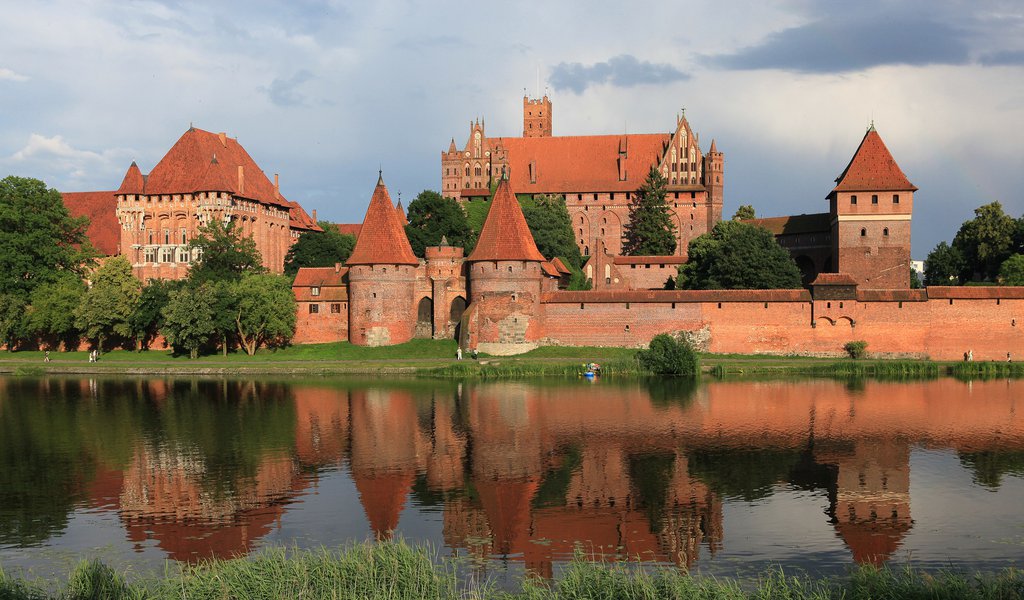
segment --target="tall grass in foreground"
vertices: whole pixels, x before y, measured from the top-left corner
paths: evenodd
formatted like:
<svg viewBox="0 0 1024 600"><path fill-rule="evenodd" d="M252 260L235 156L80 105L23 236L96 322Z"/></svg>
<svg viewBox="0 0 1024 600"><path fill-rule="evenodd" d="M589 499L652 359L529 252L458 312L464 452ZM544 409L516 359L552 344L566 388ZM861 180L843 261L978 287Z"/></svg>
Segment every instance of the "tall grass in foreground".
<svg viewBox="0 0 1024 600"><path fill-rule="evenodd" d="M950 374L957 378L966 379L985 379L1009 377L1019 377L1024 376L1024 363L1018 362L1014 363L1004 362L960 362L950 366Z"/></svg>
<svg viewBox="0 0 1024 600"><path fill-rule="evenodd" d="M933 575L908 569L896 570L862 567L853 569L849 575L834 580L787 576L782 570L770 570L749 584L688 575L677 570L633 563L593 563L580 553L552 582L526 576L504 591L487 582L460 575L455 559L439 559L433 550L394 543L356 545L341 550L298 551L270 550L248 558L210 562L194 566L169 567L163 578L129 582L99 562L83 562L71 575L67 585L54 595L0 573L0 600L62 598L70 600L102 599L181 599L185 600L307 598L425 599L538 600L600 598L629 600L682 599L730 599L855 600L908 598L1002 600L1024 598L1024 571L1010 570L989 576L947 572Z"/></svg>
<svg viewBox="0 0 1024 600"><path fill-rule="evenodd" d="M903 380L908 379L933 379L941 376L943 370L941 365L927 361L881 360L877 361L845 361L815 365L808 365L808 374L819 376L852 377L872 377L878 379Z"/></svg>
<svg viewBox="0 0 1024 600"><path fill-rule="evenodd" d="M585 370L585 363L569 364L550 362L522 362L515 360L505 361L492 359L484 363L469 361L463 361L425 371L421 373L431 377L446 378L510 379L525 377L549 377L580 378ZM647 374L639 366L635 360L615 360L601 363L601 376L633 376Z"/></svg>

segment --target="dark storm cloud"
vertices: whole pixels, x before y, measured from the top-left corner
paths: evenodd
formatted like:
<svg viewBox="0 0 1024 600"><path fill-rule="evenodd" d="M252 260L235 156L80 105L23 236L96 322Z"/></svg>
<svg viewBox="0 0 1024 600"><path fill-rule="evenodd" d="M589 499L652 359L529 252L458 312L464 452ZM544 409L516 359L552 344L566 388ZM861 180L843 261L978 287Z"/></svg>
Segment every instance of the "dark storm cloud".
<svg viewBox="0 0 1024 600"><path fill-rule="evenodd" d="M549 81L555 90L568 89L578 94L583 92L590 85L609 83L617 87L630 87L646 84L664 84L689 79L689 75L668 64L658 64L640 60L630 55L620 55L592 65L584 65L580 63L559 63L552 68Z"/></svg>
<svg viewBox="0 0 1024 600"><path fill-rule="evenodd" d="M1015 66L1024 65L1024 50L1016 51L1003 51L981 56L979 60L980 64L987 66Z"/></svg>
<svg viewBox="0 0 1024 600"><path fill-rule="evenodd" d="M272 81L269 87L263 89L274 104L281 107L287 107L303 105L305 102L305 97L295 89L302 83L309 80L314 76L308 70L300 70L291 77L286 79L276 78Z"/></svg>
<svg viewBox="0 0 1024 600"><path fill-rule="evenodd" d="M908 65L963 64L968 62L968 49L963 31L941 22L895 15L875 14L868 18L834 16L771 34L761 44L743 49L735 53L704 57L705 62L711 66L737 70L775 69L811 73L850 72L883 65Z"/></svg>

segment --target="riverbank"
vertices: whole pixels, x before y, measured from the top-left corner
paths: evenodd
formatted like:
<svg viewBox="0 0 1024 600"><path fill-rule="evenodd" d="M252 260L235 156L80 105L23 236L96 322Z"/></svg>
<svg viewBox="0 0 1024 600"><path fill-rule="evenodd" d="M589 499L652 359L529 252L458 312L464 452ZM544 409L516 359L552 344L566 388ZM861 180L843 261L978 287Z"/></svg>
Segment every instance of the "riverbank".
<svg viewBox="0 0 1024 600"><path fill-rule="evenodd" d="M262 350L251 356L239 352L202 356L196 359L174 355L168 350L131 351L117 350L104 353L98 363L89 363L87 352L50 352L50 362L45 362L45 352L25 351L0 353L0 375L293 375L394 375L448 378L492 379L526 377L576 377L581 373L583 363L600 362L605 376L644 376L635 358L636 349L597 347L542 347L521 355L496 357L481 355L476 361L466 355L462 361L456 360L456 344L450 340L416 340L401 345L371 348L342 343L293 346L275 350ZM844 358L754 355L726 355L704 354L700 357L704 372L720 378L790 376L828 377L927 378L950 376L965 378L1024 377L1024 363L980 362L940 362L924 360L882 359L853 360Z"/></svg>
<svg viewBox="0 0 1024 600"><path fill-rule="evenodd" d="M780 571L767 571L750 583L691 575L665 567L639 567L634 563L593 563L578 555L552 582L525 576L502 590L492 581L476 574L465 577L465 560L441 558L429 548L412 547L400 541L377 544L364 543L337 550L301 551L269 550L247 558L212 561L195 566L170 564L162 577L129 579L99 562L81 563L62 586L26 581L0 573L0 599L23 600L102 598L198 599L231 598L264 599L286 598L493 599L615 598L620 600L701 598L707 599L785 598L793 600L908 598L1004 599L1024 597L1024 571L1008 570L994 575L956 572L933 573L860 567L837 579L814 579L787 575Z"/></svg>

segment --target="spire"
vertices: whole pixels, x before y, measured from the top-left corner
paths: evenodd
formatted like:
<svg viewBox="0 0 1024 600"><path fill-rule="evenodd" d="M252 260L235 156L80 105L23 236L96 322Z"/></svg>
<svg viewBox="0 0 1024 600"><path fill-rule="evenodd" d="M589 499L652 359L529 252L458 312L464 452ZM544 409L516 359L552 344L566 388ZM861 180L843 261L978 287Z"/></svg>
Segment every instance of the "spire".
<svg viewBox="0 0 1024 600"><path fill-rule="evenodd" d="M382 172L379 172L379 179L372 196L357 239L356 245L345 265L397 264L418 265L419 261L412 250L395 206L391 201L387 189L382 180Z"/></svg>
<svg viewBox="0 0 1024 600"><path fill-rule="evenodd" d="M836 180L837 185L832 192L847 191L916 191L917 187L913 185L899 167L877 132L873 126L866 132L861 143L847 167Z"/></svg>
<svg viewBox="0 0 1024 600"><path fill-rule="evenodd" d="M710 149L710 153L713 153L711 154L717 153L716 141L713 137Z"/></svg>
<svg viewBox="0 0 1024 600"><path fill-rule="evenodd" d="M451 138L451 140L448 152L453 153L457 152L457 149L454 140L454 138Z"/></svg>
<svg viewBox="0 0 1024 600"><path fill-rule="evenodd" d="M140 194L144 193L145 182L137 163L133 160L129 168L126 173L121 185L116 194Z"/></svg>
<svg viewBox="0 0 1024 600"><path fill-rule="evenodd" d="M408 220L400 197L396 207L396 213L402 226L408 225Z"/></svg>
<svg viewBox="0 0 1024 600"><path fill-rule="evenodd" d="M482 228L476 247L468 259L469 261L502 260L518 260L544 262L544 258L538 250L521 209L519 203L511 189L506 173L501 180L495 192L488 215Z"/></svg>

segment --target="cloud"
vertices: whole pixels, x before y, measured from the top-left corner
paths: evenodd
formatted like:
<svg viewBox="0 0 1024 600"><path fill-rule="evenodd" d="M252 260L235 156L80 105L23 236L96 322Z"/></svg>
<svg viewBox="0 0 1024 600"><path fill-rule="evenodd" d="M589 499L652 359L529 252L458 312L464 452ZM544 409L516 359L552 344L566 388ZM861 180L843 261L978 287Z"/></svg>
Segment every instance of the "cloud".
<svg viewBox="0 0 1024 600"><path fill-rule="evenodd" d="M549 81L554 89L568 89L580 95L588 86L609 83L617 87L630 87L647 84L664 84L689 79L690 75L681 71L669 64L659 64L639 60L633 56L626 54L613 57L606 61L587 66L580 63L559 63L552 68Z"/></svg>
<svg viewBox="0 0 1024 600"><path fill-rule="evenodd" d="M275 78L267 88L262 88L267 94L270 100L276 105L282 107L300 106L305 104L305 96L297 91L297 87L301 84L313 78L313 74L309 71L303 69L294 74L292 77L285 79L279 78Z"/></svg>
<svg viewBox="0 0 1024 600"><path fill-rule="evenodd" d="M28 80L29 78L26 76L9 69L0 67L0 81L6 81L23 82Z"/></svg>
<svg viewBox="0 0 1024 600"><path fill-rule="evenodd" d="M43 155L47 155L61 158L94 160L103 159L101 155L94 152L74 149L59 134L48 138L39 134L32 133L27 145L13 154L11 158L16 161L21 161Z"/></svg>
<svg viewBox="0 0 1024 600"><path fill-rule="evenodd" d="M123 149L112 149L99 152L74 148L60 134L49 137L32 132L26 145L5 159L0 159L0 164L7 164L29 173L33 173L43 169L52 173L46 177L49 184L61 186L73 185L82 180L91 178L96 173L115 173L122 169L130 152Z"/></svg>
<svg viewBox="0 0 1024 600"><path fill-rule="evenodd" d="M963 31L946 24L927 19L875 14L868 17L838 17L826 18L770 34L761 44L745 48L731 54L707 56L703 60L710 66L733 70L777 69L808 73L835 73L865 70L876 66L897 64L918 66L939 64L954 65L968 63L968 49Z"/></svg>
<svg viewBox="0 0 1024 600"><path fill-rule="evenodd" d="M979 63L985 66L1017 66L1024 65L1024 50L1017 50L1015 51L1002 51L984 55L979 58Z"/></svg>

